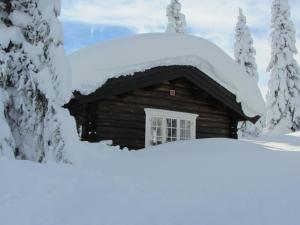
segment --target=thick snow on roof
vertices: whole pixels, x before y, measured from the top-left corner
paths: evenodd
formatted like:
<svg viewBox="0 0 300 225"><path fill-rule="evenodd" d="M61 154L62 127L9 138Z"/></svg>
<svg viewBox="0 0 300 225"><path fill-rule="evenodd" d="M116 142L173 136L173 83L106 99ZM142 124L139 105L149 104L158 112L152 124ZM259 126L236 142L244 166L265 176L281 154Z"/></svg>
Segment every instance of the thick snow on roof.
<svg viewBox="0 0 300 225"><path fill-rule="evenodd" d="M125 75L129 75L159 66L184 65L194 66L209 76L218 83L237 96L237 102L241 102L244 113L250 117L261 115L265 112L265 105L261 93L255 80L250 78L231 57L218 47L210 42L201 38L193 36L180 34L176 34L157 33L155 34L141 34L130 37L108 41L93 45L78 51L71 55L70 58L73 74L73 90L77 90L84 94L88 94L100 87L110 78Z"/></svg>

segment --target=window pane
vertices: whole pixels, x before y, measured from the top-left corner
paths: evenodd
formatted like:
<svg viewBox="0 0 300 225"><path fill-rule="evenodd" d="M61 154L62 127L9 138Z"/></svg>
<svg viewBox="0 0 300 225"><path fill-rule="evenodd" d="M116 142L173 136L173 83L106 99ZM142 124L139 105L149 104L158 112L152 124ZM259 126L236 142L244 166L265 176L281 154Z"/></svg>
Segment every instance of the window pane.
<svg viewBox="0 0 300 225"><path fill-rule="evenodd" d="M172 127L178 128L177 127L177 121L178 120L174 119L172 121Z"/></svg>
<svg viewBox="0 0 300 225"><path fill-rule="evenodd" d="M166 119L166 123L168 128L172 128L172 127L176 128L177 126L177 120L175 119Z"/></svg>
<svg viewBox="0 0 300 225"><path fill-rule="evenodd" d="M190 129L191 127L191 121L185 120L181 120L180 123L180 128L183 129Z"/></svg>
<svg viewBox="0 0 300 225"><path fill-rule="evenodd" d="M167 119L166 121L167 127L172 127L172 120L171 119Z"/></svg>
<svg viewBox="0 0 300 225"><path fill-rule="evenodd" d="M157 130L157 136L162 136L162 127L158 127Z"/></svg>
<svg viewBox="0 0 300 225"><path fill-rule="evenodd" d="M150 143L151 145L155 145L162 144L162 123L163 119L162 118L154 117L155 118L151 118L151 139Z"/></svg>
<svg viewBox="0 0 300 225"><path fill-rule="evenodd" d="M167 118L166 121L166 141L169 142L176 141L177 139L177 119L173 119Z"/></svg>
<svg viewBox="0 0 300 225"><path fill-rule="evenodd" d="M181 141L182 140L186 140L186 131L181 129L180 136Z"/></svg>
<svg viewBox="0 0 300 225"><path fill-rule="evenodd" d="M185 125L185 120L180 120L180 128L183 129Z"/></svg>
<svg viewBox="0 0 300 225"><path fill-rule="evenodd" d="M151 122L152 120L151 125L153 127L157 126L156 125L156 121L155 118L152 118Z"/></svg>
<svg viewBox="0 0 300 225"><path fill-rule="evenodd" d="M185 120L181 120L180 123L180 140L190 140L191 138L191 121Z"/></svg>
<svg viewBox="0 0 300 225"><path fill-rule="evenodd" d="M174 128L172 130L172 137L176 137L177 135L177 130L178 129Z"/></svg>
<svg viewBox="0 0 300 225"><path fill-rule="evenodd" d="M191 130L187 130L186 137L189 139L191 139Z"/></svg>
<svg viewBox="0 0 300 225"><path fill-rule="evenodd" d="M186 121L186 128L189 130L191 130L191 121Z"/></svg>
<svg viewBox="0 0 300 225"><path fill-rule="evenodd" d="M172 128L167 128L167 137L171 137L172 136L171 129Z"/></svg>
<svg viewBox="0 0 300 225"><path fill-rule="evenodd" d="M162 120L163 122L162 118L157 118L157 126L160 126L161 128L162 124Z"/></svg>

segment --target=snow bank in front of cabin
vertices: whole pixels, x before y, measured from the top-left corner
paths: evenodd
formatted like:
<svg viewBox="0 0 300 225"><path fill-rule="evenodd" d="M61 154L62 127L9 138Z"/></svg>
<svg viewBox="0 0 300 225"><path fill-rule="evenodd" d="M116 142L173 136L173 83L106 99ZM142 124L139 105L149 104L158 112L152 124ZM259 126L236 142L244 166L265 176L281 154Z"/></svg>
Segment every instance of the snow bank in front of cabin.
<svg viewBox="0 0 300 225"><path fill-rule="evenodd" d="M252 140L248 140L248 141L262 146L268 149L280 151L299 151L300 153L300 132L294 132L296 133L286 134L287 135L274 136L274 134L270 135L268 134L256 139Z"/></svg>
<svg viewBox="0 0 300 225"><path fill-rule="evenodd" d="M129 75L159 66L184 65L194 66L208 75L218 83L237 96L237 102L241 102L245 114L250 117L265 114L265 104L257 84L253 79L249 78L236 62L217 46L201 38L189 35L175 34L158 33L156 34L141 34L126 38L109 41L97 44L78 51L69 57L71 63L73 74L73 89L79 91L84 94L88 94L100 87L109 79L123 75Z"/></svg>
<svg viewBox="0 0 300 225"><path fill-rule="evenodd" d="M289 136L283 136L260 143L221 139L199 140L168 144L155 147L142 151L115 151L100 144L86 144L87 148L76 156L77 162L76 166L51 164L43 165L25 161L18 161L0 160L0 224L11 225L157 225L194 225L198 224L221 225L298 225L300 220L300 152L295 152L289 151L291 146L298 147L300 151L300 133ZM267 143L278 142L275 151L265 145ZM283 143L290 143L290 146L284 146Z"/></svg>

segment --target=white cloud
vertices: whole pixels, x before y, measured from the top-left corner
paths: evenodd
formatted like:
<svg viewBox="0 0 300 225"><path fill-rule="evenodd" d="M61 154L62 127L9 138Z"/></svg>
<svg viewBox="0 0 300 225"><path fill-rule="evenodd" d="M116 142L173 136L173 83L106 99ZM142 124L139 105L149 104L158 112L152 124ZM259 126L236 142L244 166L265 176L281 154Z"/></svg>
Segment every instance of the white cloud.
<svg viewBox="0 0 300 225"><path fill-rule="evenodd" d="M152 29L159 30L166 25L166 21L165 10L166 6L169 2L169 0L108 0L63 0L63 18L79 20L88 22L121 25L132 27L136 28L138 32L147 32ZM190 26L213 30L224 31L232 28L236 19L237 8L242 7L246 9L252 5L253 0L244 0L241 4L241 0L214 0L208 1L186 0L182 0L183 10L187 17ZM255 12L264 10L260 3L255 5ZM254 23L259 19L256 15L250 18Z"/></svg>
<svg viewBox="0 0 300 225"><path fill-rule="evenodd" d="M188 24L191 29L193 34L209 39L221 47L232 56L234 30L238 11L238 7L243 8L247 17L248 23L252 31L257 51L257 61L261 77L260 84L262 90L266 91L268 76L266 69L270 56L270 40L269 36L270 16L270 7L272 0L212 0L208 1L190 0L181 0L183 11L186 15ZM166 6L171 0L77 0L62 0L63 4L63 13L62 18L66 20L75 20L99 24L125 26L134 29L137 33L150 32L161 32L165 29L167 21L165 14ZM290 0L293 19L296 24L300 25L300 14L298 14L300 8L300 4L299 0ZM297 46L300 52L300 39L298 38ZM300 63L300 54L297 58Z"/></svg>
<svg viewBox="0 0 300 225"><path fill-rule="evenodd" d="M80 21L103 24L112 25L118 25L130 27L134 29L138 32L146 32L160 30L159 26L160 27L164 25L166 21L163 4L162 0L112 0L108 1L98 0L63 0L63 19L80 20Z"/></svg>

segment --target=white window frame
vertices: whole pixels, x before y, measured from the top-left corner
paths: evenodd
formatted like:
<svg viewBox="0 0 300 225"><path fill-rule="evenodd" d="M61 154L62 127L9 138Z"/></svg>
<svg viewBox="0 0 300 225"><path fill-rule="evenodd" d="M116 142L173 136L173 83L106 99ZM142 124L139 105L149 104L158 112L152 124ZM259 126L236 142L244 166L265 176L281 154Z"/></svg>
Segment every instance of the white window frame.
<svg viewBox="0 0 300 225"><path fill-rule="evenodd" d="M151 143L151 118L155 117L163 119L162 132L163 139L163 143L166 143L166 119L176 119L177 121L177 141L180 141L180 120L187 120L191 122L191 140L196 139L196 120L199 115L197 114L188 113L182 112L165 110L150 108L145 108L144 110L146 115L145 128L145 147L147 147L151 146L150 141Z"/></svg>

